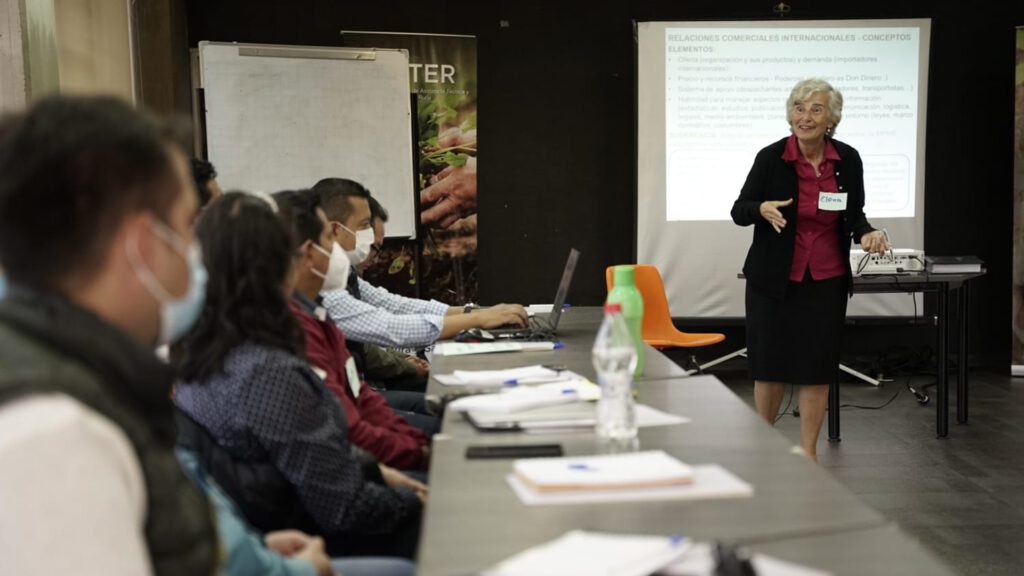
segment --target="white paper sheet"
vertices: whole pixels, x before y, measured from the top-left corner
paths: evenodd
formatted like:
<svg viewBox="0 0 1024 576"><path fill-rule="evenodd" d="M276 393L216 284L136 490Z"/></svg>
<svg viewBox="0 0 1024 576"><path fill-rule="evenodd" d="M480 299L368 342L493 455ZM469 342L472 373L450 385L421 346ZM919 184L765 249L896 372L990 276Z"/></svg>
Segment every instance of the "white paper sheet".
<svg viewBox="0 0 1024 576"><path fill-rule="evenodd" d="M433 353L442 356L453 356L496 353L525 352L537 352L557 350L563 347L562 343L552 342L480 342L476 343L450 342L437 344Z"/></svg>
<svg viewBox="0 0 1024 576"><path fill-rule="evenodd" d="M570 375L539 365L497 370L455 370L452 374L454 381L462 385L486 386L493 385L510 385L548 382L569 379Z"/></svg>
<svg viewBox="0 0 1024 576"><path fill-rule="evenodd" d="M672 562L685 552L690 543L688 539L677 537L607 534L575 530L547 543L530 548L507 559L481 573L485 576L646 576Z"/></svg>
<svg viewBox="0 0 1024 576"><path fill-rule="evenodd" d="M511 414L537 408L579 401L579 395L572 382L557 382L533 386L520 386L504 389L500 393L483 394L461 397L449 403L447 408L456 412L476 412L496 414Z"/></svg>
<svg viewBox="0 0 1024 576"><path fill-rule="evenodd" d="M674 425L692 422L690 418L668 413L644 404L638 404L635 406L636 412L637 427L648 427Z"/></svg>
<svg viewBox="0 0 1024 576"><path fill-rule="evenodd" d="M707 543L695 543L690 547L676 560L658 572L658 576L714 576L715 563L711 545ZM751 560L758 576L831 576L831 573L787 562L767 555L755 554Z"/></svg>
<svg viewBox="0 0 1024 576"><path fill-rule="evenodd" d="M531 304L525 308L531 317L536 314L547 314L553 312L553 304Z"/></svg>
<svg viewBox="0 0 1024 576"><path fill-rule="evenodd" d="M523 432L534 434L593 434L596 421L596 406L591 401L588 406L578 411L556 410L553 414L548 410L543 410L543 415L536 408L513 413L501 412L496 414L509 414L502 422L501 430L519 427ZM637 405L637 428L682 424L691 422L689 418L663 412L645 405ZM587 382L582 388L578 388L578 401L582 404L587 404L586 400L595 400L599 395L599 388ZM495 419L488 416L495 413L476 410L470 410L469 414L475 422L491 422Z"/></svg>

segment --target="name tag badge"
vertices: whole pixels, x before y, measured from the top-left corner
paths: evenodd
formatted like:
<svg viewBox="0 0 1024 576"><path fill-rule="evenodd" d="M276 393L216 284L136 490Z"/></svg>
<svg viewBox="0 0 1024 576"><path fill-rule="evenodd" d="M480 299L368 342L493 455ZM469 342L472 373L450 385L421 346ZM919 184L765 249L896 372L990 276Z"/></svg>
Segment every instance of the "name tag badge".
<svg viewBox="0 0 1024 576"><path fill-rule="evenodd" d="M847 209L847 193L819 191L819 198L818 207L820 210L833 211L842 211Z"/></svg>
<svg viewBox="0 0 1024 576"><path fill-rule="evenodd" d="M346 362L346 372L349 385L354 397L358 398L361 388L361 383L354 358L350 357Z"/></svg>

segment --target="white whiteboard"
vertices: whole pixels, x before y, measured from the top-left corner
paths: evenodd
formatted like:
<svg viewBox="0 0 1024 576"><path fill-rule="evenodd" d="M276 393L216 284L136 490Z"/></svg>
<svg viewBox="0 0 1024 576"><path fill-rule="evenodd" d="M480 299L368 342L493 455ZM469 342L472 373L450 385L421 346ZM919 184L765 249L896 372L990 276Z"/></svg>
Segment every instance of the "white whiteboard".
<svg viewBox="0 0 1024 576"><path fill-rule="evenodd" d="M224 190L238 189L271 192L287 189L309 188L323 177L344 177L363 183L389 212L388 237L415 237L415 190L408 56L406 51L199 42L201 83L205 91L205 115L208 157L218 171L218 182Z"/></svg>

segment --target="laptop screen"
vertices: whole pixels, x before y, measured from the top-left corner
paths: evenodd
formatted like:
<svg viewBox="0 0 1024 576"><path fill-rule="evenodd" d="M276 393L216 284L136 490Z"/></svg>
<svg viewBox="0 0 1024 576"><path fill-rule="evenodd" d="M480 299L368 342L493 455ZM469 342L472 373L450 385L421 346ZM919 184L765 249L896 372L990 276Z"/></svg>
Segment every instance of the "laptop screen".
<svg viewBox="0 0 1024 576"><path fill-rule="evenodd" d="M574 248L570 251L553 303L552 311L549 320L551 330L553 331L557 328L567 295L570 286L572 281L577 263L581 252Z"/></svg>

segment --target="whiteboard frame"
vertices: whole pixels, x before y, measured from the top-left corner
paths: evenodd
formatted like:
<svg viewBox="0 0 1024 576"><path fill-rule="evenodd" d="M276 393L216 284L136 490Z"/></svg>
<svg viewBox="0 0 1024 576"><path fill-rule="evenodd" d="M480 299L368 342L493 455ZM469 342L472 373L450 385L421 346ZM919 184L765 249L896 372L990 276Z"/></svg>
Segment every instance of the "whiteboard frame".
<svg viewBox="0 0 1024 576"><path fill-rule="evenodd" d="M378 53L385 52L402 53L408 61L408 51L404 49L270 44L200 41L197 46L195 60L196 71L193 76L197 85L193 87L203 91L203 98L197 98L193 100L197 107L194 118L198 132L202 132L202 141L207 157L209 156L208 134L207 130L208 118L205 92L207 88L206 69L202 50L207 46L238 48L239 56L306 59L376 61ZM389 227L387 237L414 240L419 237L419 218L417 150L414 131L415 121L410 87L405 102L407 107L408 127L406 141L409 148L408 161L411 167L408 189L411 196L409 203L412 212L411 222L403 223L403 228L410 225L411 231L407 234L403 231L397 235L393 231L394 227ZM311 187L314 182L310 182L306 187ZM347 177L343 173L338 177Z"/></svg>

